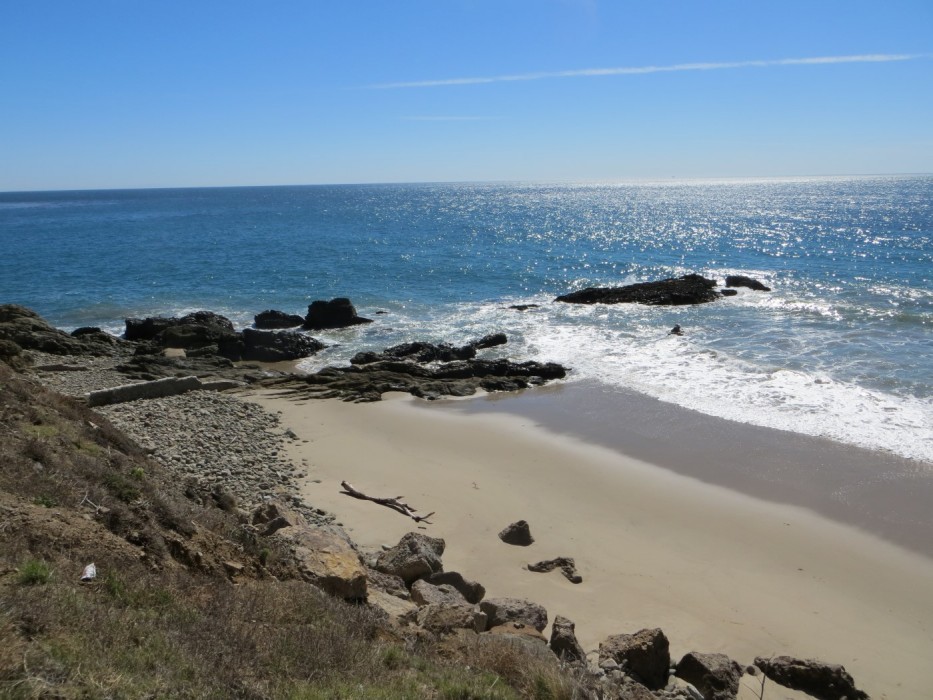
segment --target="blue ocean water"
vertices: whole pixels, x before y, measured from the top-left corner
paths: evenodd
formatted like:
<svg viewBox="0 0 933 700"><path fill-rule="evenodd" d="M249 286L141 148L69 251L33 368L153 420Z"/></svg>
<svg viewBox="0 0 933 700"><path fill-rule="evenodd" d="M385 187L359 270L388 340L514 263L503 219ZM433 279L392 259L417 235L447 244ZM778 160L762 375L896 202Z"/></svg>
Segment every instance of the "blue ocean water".
<svg viewBox="0 0 933 700"><path fill-rule="evenodd" d="M120 334L124 318L211 308L246 326L257 312L270 307L303 314L311 300L346 295L376 324L318 335L333 346L305 366L344 362L355 352L413 339L462 342L495 330L508 332L511 343L501 352L516 358L560 361L573 368L572 378L639 390L657 398L725 418L818 435L933 462L933 176L608 183L604 184L459 184L316 186L27 193L0 193L0 302L24 303L64 329L95 324ZM693 271L722 280L730 272L752 275L774 288L770 294L741 289L735 297L696 307L582 306L551 303L555 295L586 286L623 284L678 275ZM511 304L539 304L525 313L507 309ZM683 337L667 335L675 323L685 328Z"/></svg>

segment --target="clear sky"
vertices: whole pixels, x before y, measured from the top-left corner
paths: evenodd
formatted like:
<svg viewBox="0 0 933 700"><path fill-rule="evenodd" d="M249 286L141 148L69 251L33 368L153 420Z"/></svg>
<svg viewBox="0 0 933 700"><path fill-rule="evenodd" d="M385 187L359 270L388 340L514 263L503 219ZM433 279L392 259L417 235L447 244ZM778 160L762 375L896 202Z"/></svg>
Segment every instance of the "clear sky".
<svg viewBox="0 0 933 700"><path fill-rule="evenodd" d="M663 178L933 172L933 0L781 0L777 2L700 0L333 0L329 1L5 0L0 5L0 190L329 183L497 180L575 181Z"/></svg>

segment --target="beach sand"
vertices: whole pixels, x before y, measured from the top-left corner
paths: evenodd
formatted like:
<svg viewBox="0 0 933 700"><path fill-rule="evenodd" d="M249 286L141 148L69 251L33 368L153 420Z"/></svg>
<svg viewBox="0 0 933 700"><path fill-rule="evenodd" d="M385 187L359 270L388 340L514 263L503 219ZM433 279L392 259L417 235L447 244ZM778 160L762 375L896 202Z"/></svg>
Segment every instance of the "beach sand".
<svg viewBox="0 0 933 700"><path fill-rule="evenodd" d="M310 504L334 512L360 547L376 550L420 526L388 508L340 494L343 479L371 496L403 496L420 513L437 512L420 531L446 539L445 567L484 584L488 595L527 598L545 605L551 619L559 613L573 620L582 646L591 651L608 635L661 626L670 640L673 660L688 651L723 652L745 665L758 656L789 654L843 664L872 698L921 699L933 694L933 560L803 508L766 501L635 459L616 449L595 445L544 429L529 418L490 412L468 413L437 408L407 397L389 396L378 404L350 404L332 400L295 402L269 391L248 396L272 411L281 411L282 424L300 437L290 446L290 456L309 465L302 493ZM546 574L528 572L523 565L558 556L573 556L584 582L574 586L557 571ZM525 518L536 541L529 547L506 546L496 535L505 525ZM766 698L791 697L770 686Z"/></svg>

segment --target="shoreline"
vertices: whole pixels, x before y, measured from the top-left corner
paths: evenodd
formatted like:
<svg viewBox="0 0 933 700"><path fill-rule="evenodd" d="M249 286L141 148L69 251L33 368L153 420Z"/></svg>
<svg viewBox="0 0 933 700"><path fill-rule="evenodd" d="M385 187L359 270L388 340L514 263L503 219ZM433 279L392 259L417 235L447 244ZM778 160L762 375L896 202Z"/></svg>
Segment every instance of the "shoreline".
<svg viewBox="0 0 933 700"><path fill-rule="evenodd" d="M863 688L876 698L923 698L928 690L927 660L933 655L933 561L798 507L768 502L673 472L600 446L549 432L527 417L444 408L468 406L472 401L426 406L395 396L376 404L348 404L331 400L294 401L265 392L246 395L273 413L301 437L286 448L293 461L308 460L310 469L299 490L306 501L334 513L363 551L374 552L420 526L390 509L339 494L342 479L370 495L404 497L421 512L438 511L423 531L446 539L445 567L485 584L488 596L524 597L543 604L552 618L559 613L574 620L583 648L591 650L608 635L660 626L671 640L673 657L691 651L720 651L747 665L755 656L784 653L844 664ZM540 574L524 570L523 565L558 556L574 557L584 583L574 586L558 573ZM505 546L495 535L501 528L518 519L528 519L537 542L528 548Z"/></svg>
<svg viewBox="0 0 933 700"><path fill-rule="evenodd" d="M586 381L558 383L516 393L489 394L466 401L449 401L421 405L425 409L469 415L520 416L548 432L602 447L688 477L774 503L800 507L907 548L933 560L933 464L815 436L729 420L665 402L636 391Z"/></svg>

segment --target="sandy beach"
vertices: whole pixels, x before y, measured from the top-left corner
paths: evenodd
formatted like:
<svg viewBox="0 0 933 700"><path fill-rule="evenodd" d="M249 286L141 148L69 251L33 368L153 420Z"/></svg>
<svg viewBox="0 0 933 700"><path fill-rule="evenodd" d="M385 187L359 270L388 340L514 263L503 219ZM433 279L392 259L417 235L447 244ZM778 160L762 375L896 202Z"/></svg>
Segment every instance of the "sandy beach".
<svg viewBox="0 0 933 700"><path fill-rule="evenodd" d="M437 512L423 531L446 539L445 567L485 584L488 596L527 597L574 621L583 647L592 651L607 635L660 626L671 640L673 659L688 651L723 652L746 664L757 655L789 654L843 664L872 698L928 698L933 678L933 561L873 536L798 507L773 503L674 473L611 449L553 434L526 418L495 413L464 415L398 395L375 404L350 404L332 400L296 402L267 391L250 397L271 411L281 411L282 423L300 436L290 448L292 459L308 461L309 474L302 487L309 503L336 513L359 546L375 549L420 526L392 510L340 494L342 479L373 496L400 496L422 512ZM546 574L528 572L523 565L558 556L573 556L584 582L574 586L557 571ZM516 548L498 541L498 530L518 519L529 520L535 544Z"/></svg>

